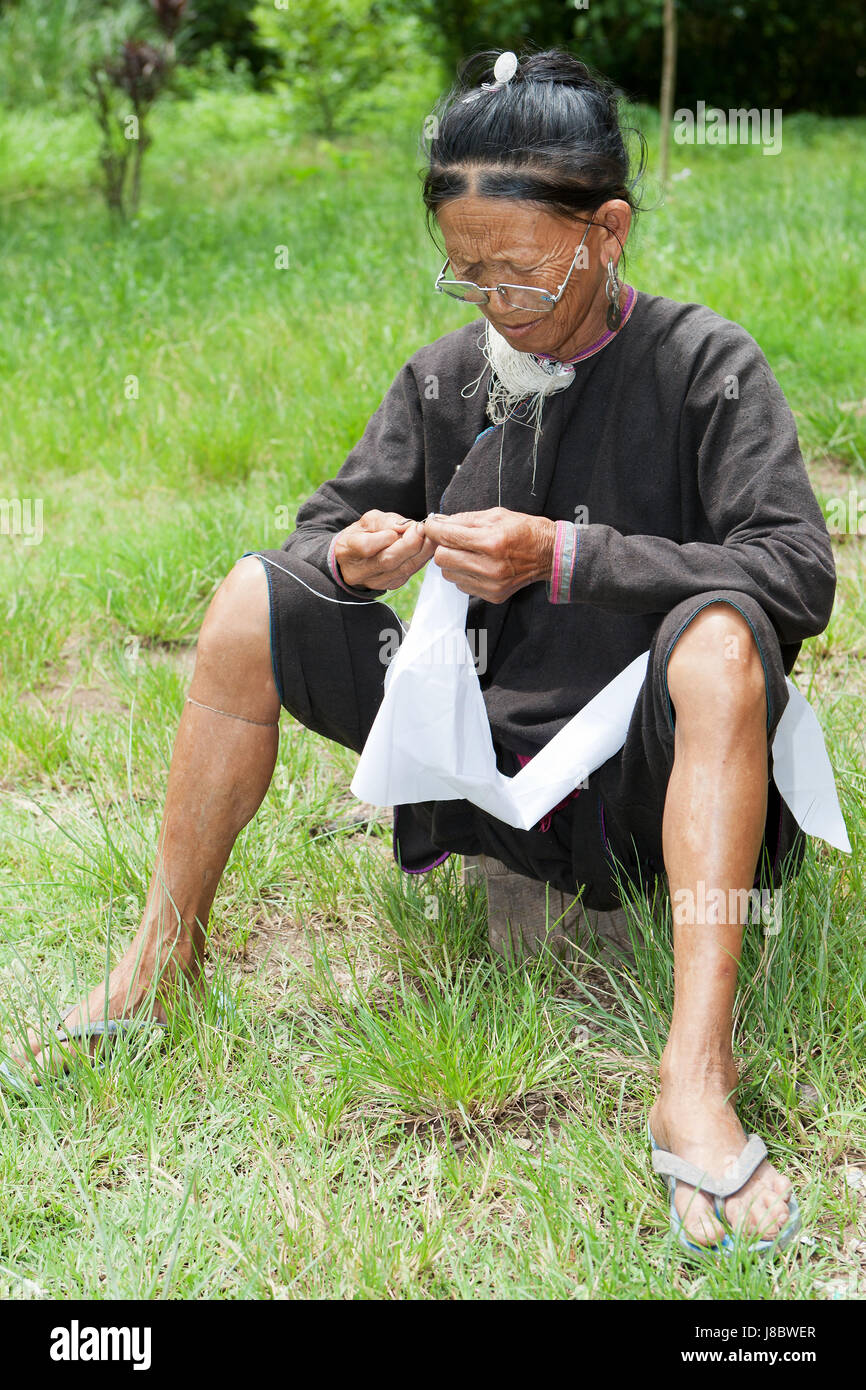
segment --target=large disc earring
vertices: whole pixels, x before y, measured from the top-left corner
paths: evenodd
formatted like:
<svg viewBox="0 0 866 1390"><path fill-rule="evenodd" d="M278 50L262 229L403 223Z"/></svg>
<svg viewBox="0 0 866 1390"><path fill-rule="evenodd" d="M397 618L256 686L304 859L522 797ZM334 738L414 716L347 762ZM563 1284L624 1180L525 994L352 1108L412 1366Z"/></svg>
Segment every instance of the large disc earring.
<svg viewBox="0 0 866 1390"><path fill-rule="evenodd" d="M610 331L616 331L620 326L622 314L619 302L621 287L613 261L609 257L607 270L606 293L608 301L608 306L606 318L607 326Z"/></svg>

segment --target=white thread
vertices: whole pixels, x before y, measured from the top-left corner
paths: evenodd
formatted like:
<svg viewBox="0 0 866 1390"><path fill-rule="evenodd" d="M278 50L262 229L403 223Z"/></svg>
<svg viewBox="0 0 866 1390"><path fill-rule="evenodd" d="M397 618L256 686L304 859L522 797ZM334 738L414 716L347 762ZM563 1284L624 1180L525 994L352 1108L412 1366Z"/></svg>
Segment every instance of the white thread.
<svg viewBox="0 0 866 1390"><path fill-rule="evenodd" d="M571 385L574 378L574 366L554 360L543 362L530 353L513 348L488 320L482 350L493 372L489 389L488 414L494 423L506 417L513 402L524 399L527 395L542 399Z"/></svg>
<svg viewBox="0 0 866 1390"><path fill-rule="evenodd" d="M522 404L526 404L526 417L517 421L533 429L531 496L534 496L538 445L542 430L542 414L545 397L570 386L574 379L574 366L553 360L547 363L530 354L513 348L488 320L477 344L487 362L490 372L486 413L492 424L505 426L508 420L516 418L514 411ZM461 389L465 399L476 393L484 375L484 369L478 378ZM501 506L501 475L503 442L500 443L500 461L499 494Z"/></svg>
<svg viewBox="0 0 866 1390"><path fill-rule="evenodd" d="M473 381L465 385L461 390L461 396L467 399L475 395L485 374L491 369L486 364L477 378ZM483 353L483 347L484 333L476 339L476 345Z"/></svg>
<svg viewBox="0 0 866 1390"><path fill-rule="evenodd" d="M293 572L280 565L269 557L257 552L250 552L249 554L274 567L295 580L311 593L323 600L345 606L364 606L381 605L379 600L341 600L325 595L314 589ZM394 614L405 635L409 631L398 615Z"/></svg>

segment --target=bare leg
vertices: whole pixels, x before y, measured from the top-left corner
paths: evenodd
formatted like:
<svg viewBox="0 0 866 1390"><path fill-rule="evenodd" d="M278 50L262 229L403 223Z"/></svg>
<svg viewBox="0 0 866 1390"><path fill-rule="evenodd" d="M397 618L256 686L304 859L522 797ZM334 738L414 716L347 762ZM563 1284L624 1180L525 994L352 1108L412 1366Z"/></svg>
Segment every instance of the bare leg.
<svg viewBox="0 0 866 1390"><path fill-rule="evenodd" d="M157 979L154 1015L163 1022L179 975L195 988L201 977L209 912L222 873L237 835L258 810L270 783L277 754L280 704L272 675L267 581L260 560L249 556L236 564L213 598L201 629L190 697L202 704L185 703L174 747L156 859L142 921L136 935L109 978L107 1000L105 980L68 1017L66 1023L135 1015ZM32 1032L29 1042L35 1054L39 1052L40 1038Z"/></svg>
<svg viewBox="0 0 866 1390"><path fill-rule="evenodd" d="M668 683L676 715L674 765L668 786L663 823L663 847L674 913L675 998L671 1027L660 1070L661 1091L650 1118L657 1143L720 1178L747 1141L731 1101L738 1079L732 1051L732 1018L747 893L753 883L766 815L767 779L766 697L762 663L748 624L731 605L714 604L695 617L673 650L668 669ZM728 1199L724 1208L730 1225L753 1235L774 1236L787 1222L790 1184L765 1161L739 1195ZM682 1182L677 1187L677 1207L692 1241L713 1244L723 1233L709 1199ZM711 893L721 888L725 907L716 920ZM711 904L701 920L700 901Z"/></svg>

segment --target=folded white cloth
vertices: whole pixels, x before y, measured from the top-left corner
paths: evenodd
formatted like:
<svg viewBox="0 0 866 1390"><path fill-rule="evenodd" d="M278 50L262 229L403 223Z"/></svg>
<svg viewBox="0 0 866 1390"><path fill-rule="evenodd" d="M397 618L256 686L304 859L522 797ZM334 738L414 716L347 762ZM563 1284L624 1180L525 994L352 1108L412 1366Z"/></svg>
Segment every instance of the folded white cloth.
<svg viewBox="0 0 866 1390"><path fill-rule="evenodd" d="M489 721L466 634L468 597L446 579L433 563L427 569L409 631L386 673L384 698L366 742L350 788L356 796L374 805L394 805L433 800L467 799L511 826L527 830L624 745L633 709L645 677L648 651L634 660L607 685L515 776L508 778L497 769ZM812 708L789 679L790 700L778 724L772 745L774 778L780 793L803 830L850 854L850 844L820 726Z"/></svg>

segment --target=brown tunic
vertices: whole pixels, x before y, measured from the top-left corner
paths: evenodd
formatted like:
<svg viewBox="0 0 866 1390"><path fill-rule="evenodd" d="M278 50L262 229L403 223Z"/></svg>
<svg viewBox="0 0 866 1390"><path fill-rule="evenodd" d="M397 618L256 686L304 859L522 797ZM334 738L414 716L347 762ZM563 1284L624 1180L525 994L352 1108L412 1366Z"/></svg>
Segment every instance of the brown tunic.
<svg viewBox="0 0 866 1390"><path fill-rule="evenodd" d="M322 484L297 513L297 528L282 548L326 571L332 535L373 507L421 520L430 510L451 513L503 505L516 511L581 522L571 604L551 604L543 582L527 586L502 605L470 599L467 627L486 631L487 669L480 678L495 742L517 754L532 754L636 655L647 649L662 617L684 599L712 590L739 591L759 601L781 641L785 671L791 671L802 640L825 629L833 605L835 574L829 536L801 458L793 416L761 350L745 330L702 306L640 293L627 324L598 354L577 363L572 386L546 400L533 489L531 430L516 418L491 430L485 417L487 371L479 345L483 323L469 324L418 350L400 370L381 404L335 478ZM475 395L461 393L485 371ZM367 601L378 591L349 590Z"/></svg>

